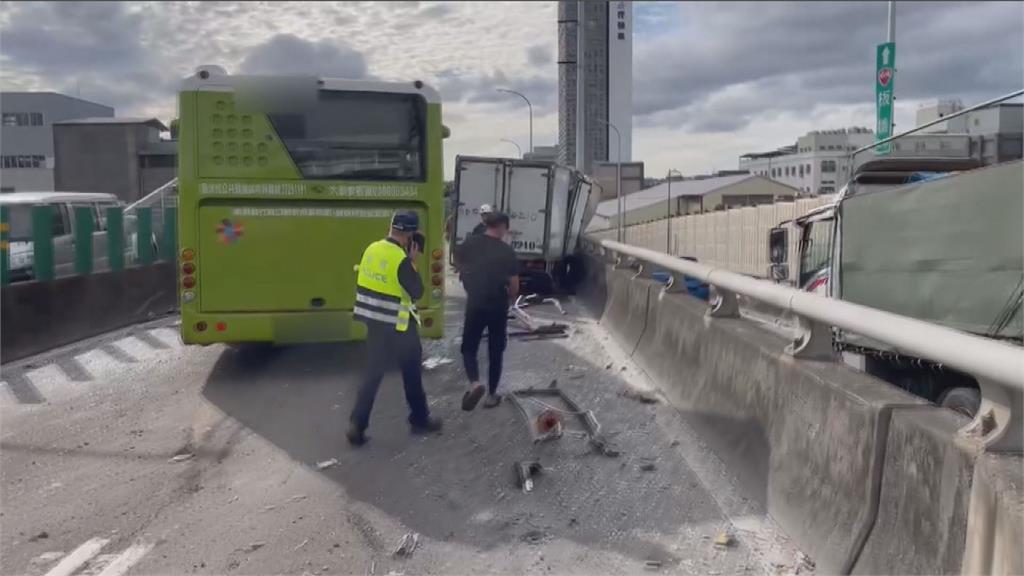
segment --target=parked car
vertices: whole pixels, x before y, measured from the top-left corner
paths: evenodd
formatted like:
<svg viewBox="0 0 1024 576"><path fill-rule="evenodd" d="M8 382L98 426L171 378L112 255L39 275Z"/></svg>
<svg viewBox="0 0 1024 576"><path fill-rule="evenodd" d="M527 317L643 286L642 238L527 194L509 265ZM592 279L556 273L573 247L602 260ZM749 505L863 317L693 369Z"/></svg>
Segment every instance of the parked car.
<svg viewBox="0 0 1024 576"><path fill-rule="evenodd" d="M89 207L93 215L93 247L94 271L101 271L109 268L107 236L107 209L113 207L124 207L123 203L114 194L73 192L14 192L0 195L0 205L7 209L9 226L9 254L10 280L14 282L34 279L34 259L32 207L46 205L54 207L52 224L55 272L57 276L74 274L75 250L74 246L75 230L75 209L84 206ZM125 263L132 263L137 259L136 220L132 215L124 218L125 236Z"/></svg>

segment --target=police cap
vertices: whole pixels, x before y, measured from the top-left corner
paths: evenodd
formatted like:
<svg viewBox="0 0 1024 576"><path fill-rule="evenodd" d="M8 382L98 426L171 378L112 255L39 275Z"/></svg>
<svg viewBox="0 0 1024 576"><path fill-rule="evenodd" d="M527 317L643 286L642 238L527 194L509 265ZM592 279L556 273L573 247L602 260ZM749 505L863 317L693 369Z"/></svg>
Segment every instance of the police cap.
<svg viewBox="0 0 1024 576"><path fill-rule="evenodd" d="M402 210L395 213L392 220L391 227L396 230L402 232L416 232L419 228L419 219L418 215L415 211L407 210Z"/></svg>

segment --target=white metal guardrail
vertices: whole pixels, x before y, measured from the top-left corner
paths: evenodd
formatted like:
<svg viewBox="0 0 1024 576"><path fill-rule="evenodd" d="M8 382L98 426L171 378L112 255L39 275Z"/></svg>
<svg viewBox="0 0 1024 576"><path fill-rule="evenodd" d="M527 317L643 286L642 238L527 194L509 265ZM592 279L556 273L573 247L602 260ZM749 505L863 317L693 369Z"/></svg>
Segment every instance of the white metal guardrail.
<svg viewBox="0 0 1024 576"><path fill-rule="evenodd" d="M979 438L989 451L1024 452L1024 348L872 308L826 297L738 274L727 270L677 258L666 254L613 241L587 238L585 246L593 252L615 255L619 265L632 261L665 270L673 276L666 291L685 284L677 276L684 275L701 280L713 288L715 293L707 314L712 317L739 317L736 295L741 295L789 311L799 320L800 334L785 351L799 358L825 359L833 357L831 326L883 342L905 353L944 364L971 375L978 381L982 396L981 406L974 420L961 430L962 434Z"/></svg>

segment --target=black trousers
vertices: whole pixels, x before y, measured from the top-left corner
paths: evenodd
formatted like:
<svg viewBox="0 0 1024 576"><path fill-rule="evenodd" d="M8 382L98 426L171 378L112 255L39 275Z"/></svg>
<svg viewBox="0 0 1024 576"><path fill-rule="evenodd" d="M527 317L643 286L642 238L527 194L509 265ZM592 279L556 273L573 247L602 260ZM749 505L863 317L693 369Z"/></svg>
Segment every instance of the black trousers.
<svg viewBox="0 0 1024 576"><path fill-rule="evenodd" d="M463 328L461 349L465 370L471 382L479 382L479 368L477 354L484 330L488 331L488 389L491 394L496 392L502 373L503 353L506 347L508 311L505 306L483 308L475 307L466 307Z"/></svg>
<svg viewBox="0 0 1024 576"><path fill-rule="evenodd" d="M425 393L423 389L421 371L422 351L419 335L413 323L407 332L397 332L393 326L371 321L368 325L368 336L366 341L367 357L366 370L349 420L363 431L367 428L377 392L385 372L396 367L401 371L406 399L409 409L409 424L425 424L429 416L429 411Z"/></svg>

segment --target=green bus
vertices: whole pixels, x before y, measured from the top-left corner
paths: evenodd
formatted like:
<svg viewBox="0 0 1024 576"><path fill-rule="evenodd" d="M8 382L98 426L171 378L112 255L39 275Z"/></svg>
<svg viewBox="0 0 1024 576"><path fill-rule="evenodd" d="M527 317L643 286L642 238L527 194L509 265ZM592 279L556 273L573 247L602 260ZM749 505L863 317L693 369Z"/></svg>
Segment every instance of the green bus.
<svg viewBox="0 0 1024 576"><path fill-rule="evenodd" d="M443 336L444 312L443 221L444 217L442 140L446 135L438 92L419 81L404 83L291 76L232 76L219 66L203 66L183 82L179 97L179 289L182 340L187 344L236 343L301 343L347 341L365 338L365 325L353 319L357 265L366 246L388 234L391 216L398 209L416 209L427 244L418 266L427 291L418 303L422 335L433 339Z"/></svg>

